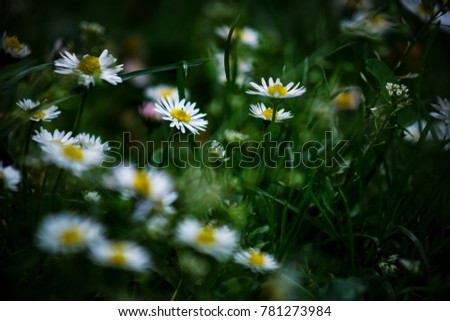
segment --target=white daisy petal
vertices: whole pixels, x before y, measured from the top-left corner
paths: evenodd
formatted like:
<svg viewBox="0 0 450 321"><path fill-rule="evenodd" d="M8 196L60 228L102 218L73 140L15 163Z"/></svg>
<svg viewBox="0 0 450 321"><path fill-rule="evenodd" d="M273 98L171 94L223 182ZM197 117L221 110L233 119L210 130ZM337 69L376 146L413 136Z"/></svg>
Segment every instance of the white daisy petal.
<svg viewBox="0 0 450 321"><path fill-rule="evenodd" d="M267 108L264 103L259 103L257 104L252 104L250 107L250 115L253 117L262 119L266 121L272 121L273 115L273 109L271 108ZM284 111L284 109L281 109L276 112L275 118L275 122L281 122L288 119L293 118L292 114L288 111Z"/></svg>
<svg viewBox="0 0 450 321"><path fill-rule="evenodd" d="M246 91L247 94L264 96L274 98L280 98L280 99L297 97L302 95L307 90L303 87L297 89L300 84L299 82L294 88L290 88L295 84L291 82L286 86L284 86L278 77L274 83L273 77L269 77L268 86L266 82L263 77L261 80L262 86L256 84L252 82L249 84L256 89L256 91L250 89Z"/></svg>

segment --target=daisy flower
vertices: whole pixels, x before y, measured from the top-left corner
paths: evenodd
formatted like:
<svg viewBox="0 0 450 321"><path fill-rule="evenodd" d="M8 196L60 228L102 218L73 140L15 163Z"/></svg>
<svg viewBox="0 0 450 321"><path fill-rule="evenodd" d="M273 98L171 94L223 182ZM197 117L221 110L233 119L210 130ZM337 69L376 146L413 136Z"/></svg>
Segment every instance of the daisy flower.
<svg viewBox="0 0 450 321"><path fill-rule="evenodd" d="M138 207L134 215L135 219L140 220L144 219L152 209L157 210L166 214L172 214L175 212L171 204L176 200L178 196L174 189L173 182L169 175L162 171L137 169L133 167L125 166L121 166L114 169L112 175L106 175L104 178L104 184L106 187L119 192L126 198L136 198L140 200Z"/></svg>
<svg viewBox="0 0 450 321"><path fill-rule="evenodd" d="M423 21L427 22L434 17L433 24L440 23L440 29L446 32L450 32L450 11L443 12L436 16L435 16L437 12L443 9L437 5L428 5L430 6L424 5L423 0L400 0L400 3L409 11L418 17Z"/></svg>
<svg viewBox="0 0 450 321"><path fill-rule="evenodd" d="M98 224L89 218L85 217L72 215L64 212L55 215L47 216L41 223L36 234L38 247L45 251L56 253L73 253L84 249L91 243L99 240L103 238L103 228Z"/></svg>
<svg viewBox="0 0 450 321"><path fill-rule="evenodd" d="M263 104L265 103L259 103L255 105L252 104L251 107L249 115L253 117L262 119L268 121L272 121L273 117L273 110L272 108L268 108ZM291 113L288 111L284 111L284 109L279 109L281 110L276 111L275 118L275 122L281 122L287 119L289 119L293 117Z"/></svg>
<svg viewBox="0 0 450 321"><path fill-rule="evenodd" d="M74 174L78 176L85 171L100 165L104 158L103 152L105 145L100 143L98 138L85 134L89 139L87 143L78 137L72 138L70 131L66 136L63 132L59 132L59 136L54 134L58 138L48 137L48 132L46 133L41 127L41 132L34 136L33 135L33 140L38 141L42 150L44 151L44 159L48 162L70 171Z"/></svg>
<svg viewBox="0 0 450 321"><path fill-rule="evenodd" d="M77 144L83 148L93 150L104 151L108 150L108 144L106 143L102 143L101 138L87 133L81 133L74 137L74 140L75 138Z"/></svg>
<svg viewBox="0 0 450 321"><path fill-rule="evenodd" d="M226 155L226 151L222 144L218 141L217 140L213 140L211 143L211 147L208 150L208 152L214 156L214 160L215 159L223 161L227 161L231 158L227 158Z"/></svg>
<svg viewBox="0 0 450 321"><path fill-rule="evenodd" d="M278 269L279 265L276 261L273 256L267 253L252 249L244 250L237 253L234 257L235 262L249 268L254 272L258 272L262 273L273 270Z"/></svg>
<svg viewBox="0 0 450 321"><path fill-rule="evenodd" d="M90 85L94 86L97 80L100 79L108 82L113 85L115 85L122 82L122 80L117 74L123 70L123 65L112 66L118 60L108 53L108 50L105 49L99 57L89 55L85 55L80 59L74 54L68 52L60 53L62 57L54 62L55 66L55 73L70 75L71 74L78 75L79 77L78 83L87 87Z"/></svg>
<svg viewBox="0 0 450 321"><path fill-rule="evenodd" d="M42 127L40 127L40 131L35 130L35 135L31 138L35 141L42 145L53 143L61 145L70 145L74 144L76 140L72 136L72 132L65 133L65 131L60 131L57 129L52 133L51 133Z"/></svg>
<svg viewBox="0 0 450 321"><path fill-rule="evenodd" d="M387 15L383 14L379 14L372 12L361 11L354 14L350 20L343 20L341 24L341 29L347 31L354 33L355 35L371 37L375 37L380 36L384 34L390 30L394 25L390 20Z"/></svg>
<svg viewBox="0 0 450 321"><path fill-rule="evenodd" d="M17 36L7 36L6 31L3 35L2 42L2 46L4 51L10 55L15 58L23 58L29 55L31 52L29 48L26 44L22 43L18 40Z"/></svg>
<svg viewBox="0 0 450 321"><path fill-rule="evenodd" d="M432 103L431 105L436 111L430 113L430 116L446 124L447 126L450 125L450 102L445 98L437 97L437 103Z"/></svg>
<svg viewBox="0 0 450 321"><path fill-rule="evenodd" d="M42 121L49 122L53 119L57 118L61 112L62 111L59 111L57 106L53 105L48 108L39 111L33 114L30 118L30 120L37 122Z"/></svg>
<svg viewBox="0 0 450 321"><path fill-rule="evenodd" d="M198 220L192 218L188 218L178 224L176 232L177 234L177 239L180 243L188 245L198 251L212 256L220 261L226 260L233 252L237 243L237 233L227 227L214 227L201 224Z"/></svg>
<svg viewBox="0 0 450 321"><path fill-rule="evenodd" d="M274 98L291 98L300 96L306 92L306 90L302 85L299 89L300 83L294 86L294 82L291 82L285 86L281 82L278 77L275 82L270 76L268 83L267 84L263 77L261 80L262 85L259 85L253 82L250 82L250 85L254 87L256 90L247 90L246 92L247 94L264 96Z"/></svg>
<svg viewBox="0 0 450 321"><path fill-rule="evenodd" d="M235 28L233 32L233 38L239 40L239 42L251 48L257 48L259 44L260 40L260 36L258 32L251 28L244 27L242 28ZM223 26L216 29L216 34L225 40L227 40L230 28L226 26Z"/></svg>
<svg viewBox="0 0 450 321"><path fill-rule="evenodd" d="M169 127L175 127L183 133L185 134L186 128L190 131L195 134L199 134L199 130L204 132L209 121L202 119L206 114L199 113L199 109L195 108L196 103L187 102L184 98L180 101L176 100L169 96L169 97L160 99L156 104L156 112L163 115L163 119L171 122Z"/></svg>
<svg viewBox="0 0 450 321"><path fill-rule="evenodd" d="M18 187L19 182L20 183L21 179L21 175L19 171L14 168L15 167L9 166L3 167L3 165L1 161L0 162L0 181L3 181L3 184L4 188L13 191L17 191Z"/></svg>
<svg viewBox="0 0 450 321"><path fill-rule="evenodd" d="M177 87L169 85L164 84L160 84L155 86L147 87L144 92L144 96L148 99L153 100L151 101L156 101L162 98L167 99L168 97L172 97L172 99L177 100L179 99Z"/></svg>
<svg viewBox="0 0 450 321"><path fill-rule="evenodd" d="M333 102L337 109L341 111L346 110L353 110L357 109L357 108L364 99L364 96L361 89L358 87L349 87L338 94L333 101Z"/></svg>
<svg viewBox="0 0 450 321"><path fill-rule="evenodd" d="M110 241L102 240L102 241L91 244L90 249L90 256L93 261L99 265L112 267L137 272L144 272L150 268L151 260L149 255L142 247L135 243L130 241Z"/></svg>
<svg viewBox="0 0 450 321"><path fill-rule="evenodd" d="M40 105L40 102L38 101L34 101L30 99L23 99L19 101L15 104L23 110L25 111L29 111L33 109L34 109Z"/></svg>

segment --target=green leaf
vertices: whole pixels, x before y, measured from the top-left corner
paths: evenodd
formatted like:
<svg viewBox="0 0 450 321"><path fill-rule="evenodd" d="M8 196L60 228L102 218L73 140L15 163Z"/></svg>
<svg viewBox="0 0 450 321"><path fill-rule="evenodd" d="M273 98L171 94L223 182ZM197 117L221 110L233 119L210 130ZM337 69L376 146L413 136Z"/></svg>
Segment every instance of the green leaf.
<svg viewBox="0 0 450 321"><path fill-rule="evenodd" d="M389 96L385 87L388 82L396 84L397 80L391 69L387 65L381 61L377 59L369 59L365 62L366 64L366 68L368 72L374 76L377 80L380 86L383 96L385 100L389 100Z"/></svg>
<svg viewBox="0 0 450 321"><path fill-rule="evenodd" d="M45 63L47 64L43 64L29 68L16 74L16 75L4 83L1 87L2 90L7 88L13 85L18 82L18 81L31 74L36 72L51 68L53 67L53 63Z"/></svg>
<svg viewBox="0 0 450 321"><path fill-rule="evenodd" d="M149 68L128 73L120 75L119 75L122 79L124 81L140 76L164 71L175 70L179 68L180 68L180 63L174 63L172 64L171 64L159 66ZM185 71L186 72L187 72L187 68L202 65L210 61L210 58L202 58L198 59L189 61L184 61L183 67Z"/></svg>
<svg viewBox="0 0 450 321"><path fill-rule="evenodd" d="M240 17L240 15L238 15L231 27L227 38L224 54L224 68L227 81L228 84L231 84L230 65L230 57L231 47L232 35Z"/></svg>

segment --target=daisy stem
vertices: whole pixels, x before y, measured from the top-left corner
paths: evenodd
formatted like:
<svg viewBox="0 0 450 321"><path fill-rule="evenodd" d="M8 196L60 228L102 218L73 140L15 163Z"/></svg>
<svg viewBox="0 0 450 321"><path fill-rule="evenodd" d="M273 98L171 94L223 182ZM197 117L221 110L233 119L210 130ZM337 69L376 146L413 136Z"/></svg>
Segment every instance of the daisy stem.
<svg viewBox="0 0 450 321"><path fill-rule="evenodd" d="M54 196L54 195L63 175L64 171L63 169L60 169L58 173L58 175L54 183L53 187L51 191L52 196Z"/></svg>
<svg viewBox="0 0 450 321"><path fill-rule="evenodd" d="M81 120L82 115L86 101L88 92L88 89L86 89L83 94L82 97L81 101L80 106L77 113L74 124L73 123L72 133L74 133L78 130L79 124Z"/></svg>
<svg viewBox="0 0 450 321"><path fill-rule="evenodd" d="M48 171L46 167L44 170L44 176L42 182L40 191L38 201L36 213L38 214L35 216L39 217L40 213L40 209L42 201L43 195L47 181L48 177Z"/></svg>
<svg viewBox="0 0 450 321"><path fill-rule="evenodd" d="M24 207L26 204L26 200L28 192L27 166L26 163L27 156L29 152L29 148L31 139L32 131L34 125L34 121L30 121L29 127L27 132L23 155L22 172L22 177L24 189L23 197L24 201Z"/></svg>

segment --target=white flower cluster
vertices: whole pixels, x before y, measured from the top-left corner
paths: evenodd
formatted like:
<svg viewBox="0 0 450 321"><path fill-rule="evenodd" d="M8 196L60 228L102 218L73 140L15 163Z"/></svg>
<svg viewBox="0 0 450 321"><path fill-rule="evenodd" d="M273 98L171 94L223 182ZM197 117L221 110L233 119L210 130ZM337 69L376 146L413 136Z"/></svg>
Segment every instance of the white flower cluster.
<svg viewBox="0 0 450 321"><path fill-rule="evenodd" d="M388 82L385 87L392 102L396 104L398 108L402 108L407 106L411 104L411 100L409 97L409 90L406 85L401 84L396 84Z"/></svg>

